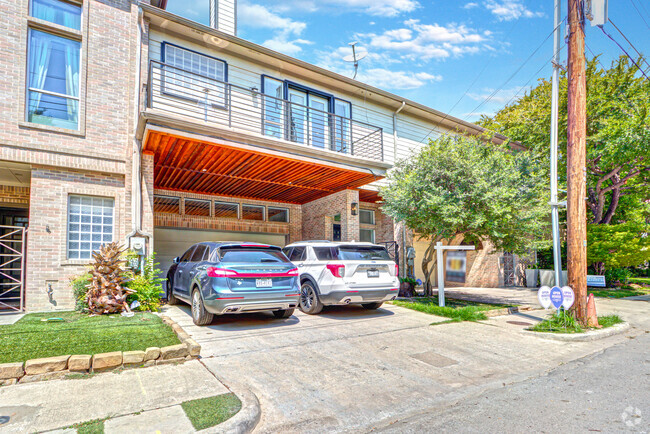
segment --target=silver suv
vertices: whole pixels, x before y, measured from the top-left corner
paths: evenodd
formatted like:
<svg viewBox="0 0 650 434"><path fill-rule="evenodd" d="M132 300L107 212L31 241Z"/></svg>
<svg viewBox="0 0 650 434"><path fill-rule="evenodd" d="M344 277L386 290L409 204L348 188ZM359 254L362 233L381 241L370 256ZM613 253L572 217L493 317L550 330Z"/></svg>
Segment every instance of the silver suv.
<svg viewBox="0 0 650 434"><path fill-rule="evenodd" d="M317 314L327 305L359 304L368 309L378 309L385 301L396 299L399 289L398 266L390 257L387 251L383 246L370 243L357 242L302 241L286 246L283 251L293 264L299 268L301 291L299 307L306 314Z"/></svg>

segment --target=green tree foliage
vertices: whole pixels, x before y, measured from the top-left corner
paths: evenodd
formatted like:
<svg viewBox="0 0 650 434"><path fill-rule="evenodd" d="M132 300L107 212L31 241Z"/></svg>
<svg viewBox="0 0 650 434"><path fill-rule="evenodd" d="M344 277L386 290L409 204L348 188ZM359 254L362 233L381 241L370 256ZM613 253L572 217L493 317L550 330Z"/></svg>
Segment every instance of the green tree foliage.
<svg viewBox="0 0 650 434"><path fill-rule="evenodd" d="M588 236L589 240L587 254L589 263L594 265L597 273L602 274L608 269L612 269L638 266L650 260L650 227L646 223L644 218L636 218L625 223L605 225L592 224L588 226Z"/></svg>
<svg viewBox="0 0 650 434"><path fill-rule="evenodd" d="M432 241L423 261L423 269L426 276L425 290L430 291L431 261L435 242L444 239L450 240L457 235L462 234L466 242L490 241L497 249L518 253L522 253L546 243L542 241L548 230L545 217L549 215L546 182L543 171L528 152L513 152L508 148L498 147L477 137L444 136L432 141L413 157L397 163L389 175L389 185L381 191L384 202L382 210L395 220L403 222L422 237Z"/></svg>
<svg viewBox="0 0 650 434"><path fill-rule="evenodd" d="M144 259L144 263L141 272L128 270L127 273L129 279L126 284L127 287L135 292L129 295L127 299L129 304L137 300L140 304L135 310L155 312L159 310L161 304L162 282L165 280L158 277L161 271L158 267L159 263L155 262L155 253L153 253ZM127 253L128 263L135 263L139 258L132 250Z"/></svg>
<svg viewBox="0 0 650 434"><path fill-rule="evenodd" d="M625 205L623 198L630 195L635 196L633 203L649 197L650 173L650 82L640 75L636 67L623 56L606 69L600 67L597 59L588 60L586 70L587 94L587 166L588 208L591 213L590 222L600 224L616 223L619 208ZM479 123L490 130L504 135L525 145L542 161L548 162L551 109L551 80L541 79L536 87L520 99L504 108L491 118L483 117ZM560 82L559 123L559 141L561 153L559 164L560 181L564 182L566 174L567 114L567 84L566 73L562 72Z"/></svg>

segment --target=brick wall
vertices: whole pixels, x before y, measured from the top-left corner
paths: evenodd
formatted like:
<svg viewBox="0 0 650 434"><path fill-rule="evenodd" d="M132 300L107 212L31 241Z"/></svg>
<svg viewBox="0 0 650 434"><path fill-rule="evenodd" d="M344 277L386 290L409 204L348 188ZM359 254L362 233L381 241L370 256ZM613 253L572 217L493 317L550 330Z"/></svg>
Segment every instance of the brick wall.
<svg viewBox="0 0 650 434"><path fill-rule="evenodd" d="M359 215L352 216L350 211L352 202L359 203L359 195L357 190L345 190L340 192L330 195L302 205L302 235L304 240L317 239L323 239L332 240L332 225L336 214L341 214L341 237L342 241L359 240Z"/></svg>
<svg viewBox="0 0 650 434"><path fill-rule="evenodd" d="M9 207L13 206L20 207L27 207L29 204L29 187L13 186L4 185L0 185L0 206L4 206Z"/></svg>
<svg viewBox="0 0 650 434"><path fill-rule="evenodd" d="M381 211L381 203L361 202L359 206L360 208L372 210L375 212L375 225L360 224L360 228L375 229L375 242L383 242L396 241L395 236L395 226L392 219L383 213Z"/></svg>
<svg viewBox="0 0 650 434"><path fill-rule="evenodd" d="M70 309L74 306L73 294L68 279L83 272L87 260L68 260L66 250L67 232L68 195L75 194L114 198L115 207L113 240L122 242L127 230L123 225L124 207L124 175L102 174L41 166L36 166L32 169L26 268L26 308L30 311L38 311Z"/></svg>

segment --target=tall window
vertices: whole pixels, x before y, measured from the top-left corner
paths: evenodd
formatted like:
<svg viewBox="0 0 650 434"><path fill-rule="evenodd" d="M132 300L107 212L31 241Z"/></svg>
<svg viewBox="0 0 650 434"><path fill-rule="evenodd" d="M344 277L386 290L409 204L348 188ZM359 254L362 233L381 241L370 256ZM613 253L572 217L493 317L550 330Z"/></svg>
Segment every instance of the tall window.
<svg viewBox="0 0 650 434"><path fill-rule="evenodd" d="M351 135L350 121L351 115L351 103L339 99L335 99L334 104L335 113L334 130L334 137L333 150L338 152L349 153L350 151Z"/></svg>
<svg viewBox="0 0 650 434"><path fill-rule="evenodd" d="M225 107L226 103L225 83L226 77L226 65L224 61L167 43L163 43L163 51L165 67L164 82L165 92L180 97L193 100L210 106Z"/></svg>
<svg viewBox="0 0 650 434"><path fill-rule="evenodd" d="M90 259L92 252L98 250L102 244L113 242L114 214L114 199L72 195L69 197L68 216L68 238L67 255L68 259Z"/></svg>
<svg viewBox="0 0 650 434"><path fill-rule="evenodd" d="M374 243L375 241L375 230L373 229L360 229L360 234L359 241L363 242L367 242Z"/></svg>
<svg viewBox="0 0 650 434"><path fill-rule="evenodd" d="M364 209L360 209L359 214L359 219L361 224L365 224L374 225L375 223L375 214L373 210Z"/></svg>
<svg viewBox="0 0 650 434"><path fill-rule="evenodd" d="M27 99L26 121L74 130L79 129L80 60L81 42L73 38L69 38L30 28L28 42ZM59 0L32 0L30 7L30 16L77 30L81 28L81 9L79 5Z"/></svg>
<svg viewBox="0 0 650 434"><path fill-rule="evenodd" d="M264 122L263 133L266 135L278 138L284 138L283 100L283 82L264 75L263 80L263 93L269 97L264 97L263 116L263 124Z"/></svg>

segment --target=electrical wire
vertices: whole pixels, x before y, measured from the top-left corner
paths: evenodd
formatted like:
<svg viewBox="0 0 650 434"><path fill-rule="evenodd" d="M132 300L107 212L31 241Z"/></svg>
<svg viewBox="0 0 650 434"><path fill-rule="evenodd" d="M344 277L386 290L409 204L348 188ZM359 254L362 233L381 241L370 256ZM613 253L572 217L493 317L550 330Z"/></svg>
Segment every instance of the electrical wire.
<svg viewBox="0 0 650 434"><path fill-rule="evenodd" d="M643 21L650 30L650 26L638 8L633 0L630 0L634 8L637 12ZM642 2L641 5L644 9L644 10L645 12L645 8L644 8ZM611 21L611 20L612 19L608 20ZM646 12L647 14L647 11Z"/></svg>
<svg viewBox="0 0 650 434"><path fill-rule="evenodd" d="M633 49L636 52L640 59L646 63L646 65L650 66L650 64L646 61L644 56L643 55L634 45L618 27L613 21L613 20L609 19L609 21L614 27L628 43Z"/></svg>
<svg viewBox="0 0 650 434"><path fill-rule="evenodd" d="M647 76L645 72L629 54L602 26L598 26L604 34L618 46L625 54L628 58L638 69L647 80L650 81L650 77Z"/></svg>

